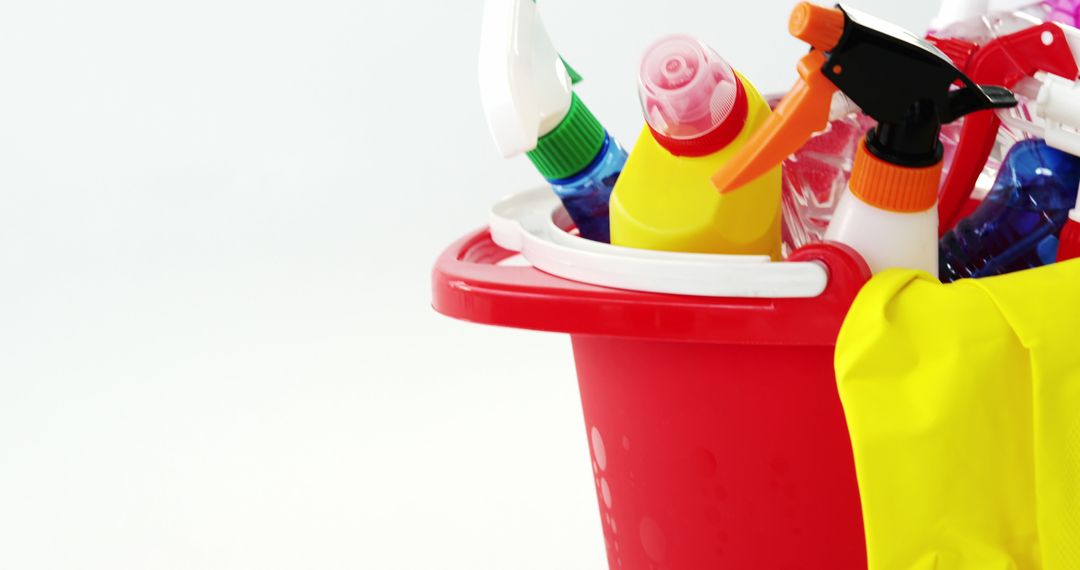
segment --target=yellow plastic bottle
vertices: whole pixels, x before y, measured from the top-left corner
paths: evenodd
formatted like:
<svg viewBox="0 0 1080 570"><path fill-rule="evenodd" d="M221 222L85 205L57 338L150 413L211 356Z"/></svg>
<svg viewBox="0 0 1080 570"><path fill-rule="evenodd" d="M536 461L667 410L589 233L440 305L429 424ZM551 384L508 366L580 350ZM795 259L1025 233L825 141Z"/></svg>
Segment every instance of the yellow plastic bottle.
<svg viewBox="0 0 1080 570"><path fill-rule="evenodd" d="M653 45L643 57L640 76L640 95L647 122L616 184L610 202L611 241L615 245L645 249L700 253L767 255L778 261L781 256L781 170L779 166L738 189L722 195L710 181L716 170L745 145L751 135L772 113L764 98L711 49L693 37L678 35L665 38Z"/></svg>

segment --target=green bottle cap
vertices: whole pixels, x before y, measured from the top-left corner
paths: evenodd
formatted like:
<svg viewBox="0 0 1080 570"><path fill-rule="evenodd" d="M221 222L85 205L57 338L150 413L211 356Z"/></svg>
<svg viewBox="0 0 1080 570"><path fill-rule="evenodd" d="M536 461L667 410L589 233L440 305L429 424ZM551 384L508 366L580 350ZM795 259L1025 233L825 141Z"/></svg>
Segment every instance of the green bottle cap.
<svg viewBox="0 0 1080 570"><path fill-rule="evenodd" d="M602 148L606 135L604 128L574 93L569 112L556 128L539 139L536 148L527 154L540 173L548 180L559 180L569 178L581 172L594 161Z"/></svg>

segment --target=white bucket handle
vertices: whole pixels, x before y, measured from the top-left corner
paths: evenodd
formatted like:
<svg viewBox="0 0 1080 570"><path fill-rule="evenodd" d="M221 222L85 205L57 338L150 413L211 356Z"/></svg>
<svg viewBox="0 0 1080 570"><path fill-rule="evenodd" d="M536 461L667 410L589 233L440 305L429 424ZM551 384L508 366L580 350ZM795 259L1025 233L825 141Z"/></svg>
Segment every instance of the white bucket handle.
<svg viewBox="0 0 1080 570"><path fill-rule="evenodd" d="M768 256L726 255L664 252L620 247L592 241L567 232L560 224L569 220L559 200L548 186L515 194L496 203L490 213L490 232L493 241L502 248L517 252L535 268L558 277L599 286L647 292L713 297L760 298L810 298L819 296L828 285L828 272L823 264L816 262L772 262Z"/></svg>

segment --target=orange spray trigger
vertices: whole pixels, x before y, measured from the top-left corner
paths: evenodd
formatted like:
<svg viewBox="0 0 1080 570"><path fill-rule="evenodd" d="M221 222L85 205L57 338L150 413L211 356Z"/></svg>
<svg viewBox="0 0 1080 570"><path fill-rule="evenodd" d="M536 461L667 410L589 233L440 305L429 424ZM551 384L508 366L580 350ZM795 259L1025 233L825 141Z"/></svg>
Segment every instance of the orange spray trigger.
<svg viewBox="0 0 1080 570"><path fill-rule="evenodd" d="M744 146L713 175L712 182L724 194L739 188L759 177L780 164L790 155L800 148L814 133L825 129L828 123L833 95L837 90L836 86L822 74L821 70L826 61L823 52L815 49L801 59L798 65L800 79L773 112L769 118Z"/></svg>

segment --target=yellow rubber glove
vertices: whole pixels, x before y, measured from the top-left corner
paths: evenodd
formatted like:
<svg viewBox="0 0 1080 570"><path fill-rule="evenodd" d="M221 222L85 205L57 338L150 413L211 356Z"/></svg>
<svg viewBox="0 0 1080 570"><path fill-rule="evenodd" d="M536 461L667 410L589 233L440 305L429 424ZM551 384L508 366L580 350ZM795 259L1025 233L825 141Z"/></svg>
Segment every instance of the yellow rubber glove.
<svg viewBox="0 0 1080 570"><path fill-rule="evenodd" d="M926 274L899 270L883 272L872 279L854 303L838 339L835 362L839 389L851 435L864 513L871 570L937 570L1080 569L1080 338L1080 263L1072 262L1000 277L942 285Z"/></svg>

